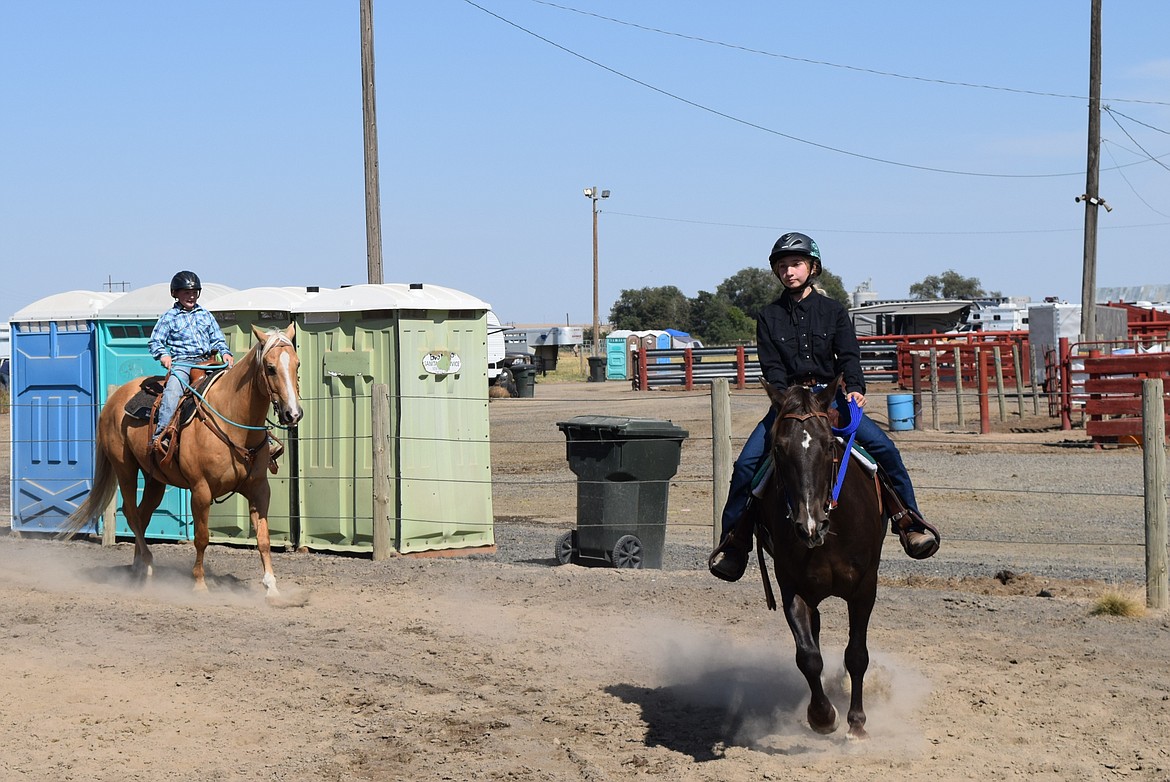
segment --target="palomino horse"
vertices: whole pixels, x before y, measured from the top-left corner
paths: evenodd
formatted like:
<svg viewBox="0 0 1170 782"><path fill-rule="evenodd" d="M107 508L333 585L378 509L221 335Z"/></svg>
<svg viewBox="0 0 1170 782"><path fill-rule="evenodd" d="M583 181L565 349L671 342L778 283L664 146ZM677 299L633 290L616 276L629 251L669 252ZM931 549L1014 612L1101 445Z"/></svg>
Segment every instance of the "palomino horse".
<svg viewBox="0 0 1170 782"><path fill-rule="evenodd" d="M843 656L851 683L848 738L866 739L862 681L868 667L867 630L877 591L878 570L885 529L876 479L851 458L837 494L835 490L844 449L835 436L830 421L838 415L830 409L841 379L817 394L798 384L781 393L764 383L778 414L771 430L771 451L775 466L774 479L769 481L760 500L758 552L769 608L776 607L760 547L772 555L786 619L794 637L797 666L809 684L811 697L806 716L812 730L827 734L837 729L837 712L823 689L819 603L832 595L847 602L850 636ZM841 411L840 416L860 416L860 410L850 404L851 411Z"/></svg>
<svg viewBox="0 0 1170 782"><path fill-rule="evenodd" d="M150 452L151 424L126 414L127 403L139 392L147 378L138 378L120 387L109 398L99 416L93 488L84 503L68 517L62 537L75 533L102 513L119 487L125 514L135 538L134 573L142 579L152 575L152 555L145 541L146 530L168 484L191 490L190 506L195 524L195 590L206 591L203 560L209 540L208 513L213 500L236 492L247 498L264 574L262 581L269 599L279 596L272 567L267 516L271 496L267 478L271 455L265 422L270 404L274 407L281 425L293 426L302 418L298 386L298 358L293 342L294 327L266 332L252 327L258 342L206 390L199 403L198 419L186 426L173 444L174 458L160 464ZM135 505L139 471L146 476L142 499Z"/></svg>

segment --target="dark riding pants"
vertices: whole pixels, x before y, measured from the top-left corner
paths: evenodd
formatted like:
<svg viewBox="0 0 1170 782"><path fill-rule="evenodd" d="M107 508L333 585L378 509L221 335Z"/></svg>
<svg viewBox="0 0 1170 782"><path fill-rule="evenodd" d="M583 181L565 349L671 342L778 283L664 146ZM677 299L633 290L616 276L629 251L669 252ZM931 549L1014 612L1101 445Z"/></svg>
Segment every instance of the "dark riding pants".
<svg viewBox="0 0 1170 782"><path fill-rule="evenodd" d="M722 531L725 536L746 510L751 493L751 482L763 463L769 448L768 436L777 414L773 406L749 436L733 466L728 499L722 515ZM886 473L892 487L909 507L918 513L918 508L913 487L907 470L896 446L886 433L875 423L863 414L854 440L873 457Z"/></svg>

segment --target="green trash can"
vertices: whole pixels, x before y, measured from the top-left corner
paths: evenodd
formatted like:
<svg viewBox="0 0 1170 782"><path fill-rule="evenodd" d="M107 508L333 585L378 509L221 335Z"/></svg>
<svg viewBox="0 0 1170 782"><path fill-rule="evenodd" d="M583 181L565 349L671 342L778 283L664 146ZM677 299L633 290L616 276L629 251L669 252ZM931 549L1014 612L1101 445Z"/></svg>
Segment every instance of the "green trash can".
<svg viewBox="0 0 1170 782"><path fill-rule="evenodd" d="M530 364L514 364L511 368L517 391L517 397L522 398L534 398L534 392L536 370L535 366Z"/></svg>
<svg viewBox="0 0 1170 782"><path fill-rule="evenodd" d="M577 477L577 529L560 536L554 551L559 563L600 564L607 563L619 568L661 568L665 538L669 481L676 473L680 462L681 445L689 433L667 420L595 415L584 415L556 424L566 437L567 458L570 468Z"/></svg>
<svg viewBox="0 0 1170 782"><path fill-rule="evenodd" d="M592 356L588 358L589 370L588 382L602 382L606 381L607 358L604 356Z"/></svg>

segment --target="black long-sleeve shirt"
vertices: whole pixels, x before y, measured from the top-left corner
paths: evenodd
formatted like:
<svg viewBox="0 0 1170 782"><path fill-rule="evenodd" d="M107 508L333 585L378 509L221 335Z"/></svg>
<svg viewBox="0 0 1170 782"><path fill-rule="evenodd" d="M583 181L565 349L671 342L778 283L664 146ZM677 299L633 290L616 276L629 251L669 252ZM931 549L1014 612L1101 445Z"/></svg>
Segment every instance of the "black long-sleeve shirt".
<svg viewBox="0 0 1170 782"><path fill-rule="evenodd" d="M770 385L782 390L792 384L812 378L822 383L831 383L839 373L844 376L846 391L865 393L865 383L860 360L860 347L846 308L839 302L814 290L802 300L797 300L787 292L761 310L757 319L757 352L763 375Z"/></svg>

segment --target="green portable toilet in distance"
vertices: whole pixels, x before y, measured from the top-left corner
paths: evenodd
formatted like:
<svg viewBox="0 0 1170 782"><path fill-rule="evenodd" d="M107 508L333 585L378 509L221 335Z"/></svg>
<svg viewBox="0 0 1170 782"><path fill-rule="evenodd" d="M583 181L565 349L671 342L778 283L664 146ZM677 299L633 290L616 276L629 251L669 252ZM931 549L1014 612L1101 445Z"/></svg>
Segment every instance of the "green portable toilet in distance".
<svg viewBox="0 0 1170 782"><path fill-rule="evenodd" d="M303 418L299 426L299 461L300 545L313 549L359 551L372 550L373 496L371 393L374 383L387 384L390 394L389 441L386 446L392 480L378 490L388 497L392 518L391 541L400 553L494 547L487 392L487 303L460 291L429 284L358 285L321 293L293 310L298 322Z"/></svg>
<svg viewBox="0 0 1170 782"><path fill-rule="evenodd" d="M236 360L241 359L254 344L253 325L264 331L272 329L284 330L293 320L292 309L318 293L320 289L300 287L258 287L234 291L200 303L214 314ZM291 431L276 429L273 433L286 447L285 454L278 460L279 470L268 478L271 494L268 518L270 541L273 546L295 546L293 508L293 462L295 449ZM255 545L256 541L252 528L248 501L242 496L234 495L224 502L213 504L209 515L210 542Z"/></svg>
<svg viewBox="0 0 1170 782"><path fill-rule="evenodd" d="M99 401L104 405L112 388L139 377L165 374L162 368L149 354L149 337L160 315L175 303L169 289L168 281L124 293L100 311L97 319L98 387ZM153 515L147 533L149 538L171 540L192 540L189 491L168 486L158 508ZM204 283L200 302L209 301L235 289L221 284ZM122 501L119 495L115 532L119 536L132 536L122 508ZM143 481L140 475L139 498L143 487Z"/></svg>

